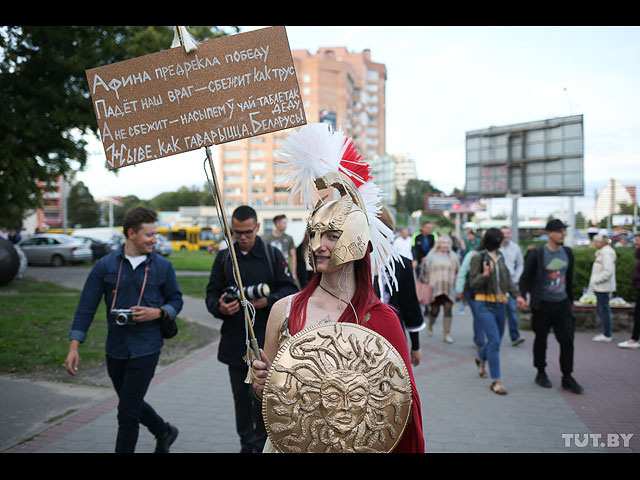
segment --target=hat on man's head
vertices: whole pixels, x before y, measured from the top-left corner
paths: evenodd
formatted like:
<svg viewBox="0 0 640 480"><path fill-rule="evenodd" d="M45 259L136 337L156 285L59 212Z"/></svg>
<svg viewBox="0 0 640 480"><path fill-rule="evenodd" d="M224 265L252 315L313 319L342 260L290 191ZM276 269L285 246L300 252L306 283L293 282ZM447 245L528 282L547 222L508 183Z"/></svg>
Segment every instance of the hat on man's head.
<svg viewBox="0 0 640 480"><path fill-rule="evenodd" d="M554 231L559 230L563 228L567 229L567 225L565 223L558 219L552 219L546 224L545 231Z"/></svg>

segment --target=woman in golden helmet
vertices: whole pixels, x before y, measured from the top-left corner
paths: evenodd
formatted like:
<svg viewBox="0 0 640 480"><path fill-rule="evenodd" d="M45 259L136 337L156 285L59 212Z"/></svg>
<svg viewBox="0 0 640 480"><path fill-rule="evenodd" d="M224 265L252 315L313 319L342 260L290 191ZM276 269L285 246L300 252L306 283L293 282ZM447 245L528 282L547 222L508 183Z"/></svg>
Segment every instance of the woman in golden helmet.
<svg viewBox="0 0 640 480"><path fill-rule="evenodd" d="M307 205L313 196L320 197L319 191L336 190L338 199L330 199L330 194L318 200L307 222L307 232L309 236L309 259L315 273L308 284L298 293L282 299L274 304L267 324L264 348L261 352L262 358L252 364L253 385L256 396L262 397L269 370L285 340L299 332L315 325L331 322L354 323L378 333L391 344L400 355L410 376L412 405L410 420L393 452L425 452L420 403L413 376L406 338L400 322L394 311L378 299L374 292L372 280L374 275L393 264L392 232L378 219L380 210L379 193L369 174L369 166L361 160L351 140L321 124L310 124L291 134L280 151L279 159L289 170L288 181L293 184L292 194L299 193Z"/></svg>

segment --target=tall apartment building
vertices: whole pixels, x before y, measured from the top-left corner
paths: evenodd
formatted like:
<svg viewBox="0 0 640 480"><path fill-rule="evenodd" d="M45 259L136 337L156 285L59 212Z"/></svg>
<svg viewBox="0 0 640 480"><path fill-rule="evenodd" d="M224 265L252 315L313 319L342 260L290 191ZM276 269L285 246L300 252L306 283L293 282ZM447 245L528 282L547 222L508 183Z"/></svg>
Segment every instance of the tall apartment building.
<svg viewBox="0 0 640 480"><path fill-rule="evenodd" d="M315 55L305 50L293 50L292 53L306 117L308 123L326 122L353 139L363 158L369 160L385 156L386 142L385 117L386 65L371 61L371 53L368 49L358 53L350 52L344 47L321 47ZM274 151L278 150L291 131L285 130L218 146L220 175L219 181L227 209L242 204L249 204L255 207L272 206L291 206L287 185L279 185L281 178L274 166ZM299 202L294 199L293 205Z"/></svg>
<svg viewBox="0 0 640 480"><path fill-rule="evenodd" d="M417 179L417 172L415 160L405 155L394 155L395 171L395 183L396 187L403 196L405 193L407 181L411 179Z"/></svg>

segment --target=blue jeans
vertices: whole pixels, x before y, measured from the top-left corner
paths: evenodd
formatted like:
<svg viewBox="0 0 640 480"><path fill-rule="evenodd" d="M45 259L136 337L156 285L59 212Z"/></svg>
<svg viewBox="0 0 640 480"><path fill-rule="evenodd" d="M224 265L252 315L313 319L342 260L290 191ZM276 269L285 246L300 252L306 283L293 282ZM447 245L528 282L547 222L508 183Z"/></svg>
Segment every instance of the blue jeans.
<svg viewBox="0 0 640 480"><path fill-rule="evenodd" d="M468 292L463 293L471 311L473 319L473 339L475 344L480 347L485 343L485 336L483 332L477 312L476 302Z"/></svg>
<svg viewBox="0 0 640 480"><path fill-rule="evenodd" d="M606 292L595 292L596 297L597 301L597 311L601 321L602 331L603 335L610 337L612 336L612 322L611 309L609 303L610 293Z"/></svg>
<svg viewBox="0 0 640 480"><path fill-rule="evenodd" d="M513 341L517 340L520 336L518 328L517 301L510 294L508 297L508 302L506 306L506 309L508 321L509 332L511 340Z"/></svg>
<svg viewBox="0 0 640 480"><path fill-rule="evenodd" d="M499 351L505 327L506 319L505 312L506 308L504 303L495 303L491 302L477 301L476 304L477 313L485 335L486 335L487 341L478 352L478 356L482 362L488 362L491 379L501 378Z"/></svg>
<svg viewBox="0 0 640 480"><path fill-rule="evenodd" d="M118 418L118 429L115 453L134 453L138 437L140 423L146 426L153 435L160 437L165 436L169 428L164 421L144 399L153 377L160 353L127 359L117 359L107 356L107 370L119 398L117 420Z"/></svg>

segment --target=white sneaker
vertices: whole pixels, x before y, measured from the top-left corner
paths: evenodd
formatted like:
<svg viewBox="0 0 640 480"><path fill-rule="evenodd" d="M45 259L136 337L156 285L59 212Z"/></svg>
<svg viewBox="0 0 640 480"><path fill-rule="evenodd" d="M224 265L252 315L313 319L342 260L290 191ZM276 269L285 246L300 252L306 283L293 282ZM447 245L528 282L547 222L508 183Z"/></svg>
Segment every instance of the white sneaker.
<svg viewBox="0 0 640 480"><path fill-rule="evenodd" d="M636 341L637 342L631 342L628 340L625 341L620 343L618 343L618 347L623 348L635 349L640 348L640 342Z"/></svg>
<svg viewBox="0 0 640 480"><path fill-rule="evenodd" d="M591 339L595 342L611 342L612 338L613 337L608 337L602 334L596 336Z"/></svg>

